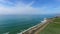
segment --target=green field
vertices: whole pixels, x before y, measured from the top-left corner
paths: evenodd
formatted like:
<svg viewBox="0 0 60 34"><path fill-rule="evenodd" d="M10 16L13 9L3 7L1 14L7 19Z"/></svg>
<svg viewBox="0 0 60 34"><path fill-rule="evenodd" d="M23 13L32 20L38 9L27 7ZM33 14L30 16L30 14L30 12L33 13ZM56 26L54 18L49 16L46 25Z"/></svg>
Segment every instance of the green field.
<svg viewBox="0 0 60 34"><path fill-rule="evenodd" d="M60 18L54 18L53 22L48 25L45 29L40 32L40 34L60 34Z"/></svg>

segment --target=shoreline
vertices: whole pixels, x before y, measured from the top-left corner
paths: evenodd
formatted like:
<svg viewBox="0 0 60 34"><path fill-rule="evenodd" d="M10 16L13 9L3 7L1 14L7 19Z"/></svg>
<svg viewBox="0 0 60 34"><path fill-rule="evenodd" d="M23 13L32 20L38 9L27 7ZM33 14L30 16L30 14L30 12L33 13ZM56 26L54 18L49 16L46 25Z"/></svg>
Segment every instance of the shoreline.
<svg viewBox="0 0 60 34"><path fill-rule="evenodd" d="M41 23L38 24L29 28L28 29L23 31L17 34L22 34L31 33L33 29L37 29L39 25L40 27L47 22L47 18L44 18L43 22L42 20ZM30 31L30 32L29 33L29 31Z"/></svg>

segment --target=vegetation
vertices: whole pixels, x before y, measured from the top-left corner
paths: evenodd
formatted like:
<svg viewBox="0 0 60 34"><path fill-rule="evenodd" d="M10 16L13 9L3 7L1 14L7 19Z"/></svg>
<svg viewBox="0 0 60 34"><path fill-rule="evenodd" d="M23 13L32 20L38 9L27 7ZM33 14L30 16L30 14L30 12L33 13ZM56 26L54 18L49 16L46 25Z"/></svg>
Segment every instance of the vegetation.
<svg viewBox="0 0 60 34"><path fill-rule="evenodd" d="M40 34L60 34L60 18L54 18L53 22L48 25L45 29L40 32Z"/></svg>

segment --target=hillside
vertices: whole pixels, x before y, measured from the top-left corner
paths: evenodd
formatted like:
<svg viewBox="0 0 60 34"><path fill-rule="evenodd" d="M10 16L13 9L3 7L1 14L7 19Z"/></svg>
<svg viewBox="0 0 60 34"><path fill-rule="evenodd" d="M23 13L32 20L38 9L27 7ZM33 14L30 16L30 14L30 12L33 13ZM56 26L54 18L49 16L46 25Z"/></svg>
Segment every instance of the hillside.
<svg viewBox="0 0 60 34"><path fill-rule="evenodd" d="M60 34L60 18L53 18L53 22L51 22L46 28L45 26L45 30L44 28L39 34Z"/></svg>

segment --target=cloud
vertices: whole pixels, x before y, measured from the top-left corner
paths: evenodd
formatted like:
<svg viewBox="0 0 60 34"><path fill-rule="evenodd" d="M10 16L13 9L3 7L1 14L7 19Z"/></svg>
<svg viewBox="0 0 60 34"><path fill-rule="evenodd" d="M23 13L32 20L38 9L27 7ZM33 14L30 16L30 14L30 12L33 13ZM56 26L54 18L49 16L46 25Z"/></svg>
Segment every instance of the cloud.
<svg viewBox="0 0 60 34"><path fill-rule="evenodd" d="M34 14L35 11L37 11L36 8L31 7L31 5L35 2L33 1L28 4L24 4L23 2L17 2L16 5L15 3L13 7L9 7L5 6L2 4L0 4L0 14ZM8 3L4 0L0 1L0 2L4 3ZM12 2L10 2L8 1L10 5L11 3ZM13 4L14 3L12 3L12 4Z"/></svg>
<svg viewBox="0 0 60 34"><path fill-rule="evenodd" d="M44 6L39 8L32 7L32 6L36 1L33 1L27 4L25 4L24 2L20 1L15 3L14 2L11 2L9 0L0 0L0 14L53 14L53 13L58 13L60 10L58 11L58 9L60 9L60 8L57 7L55 10L54 8L52 10L46 6ZM50 12L53 11L53 12ZM58 12L57 12L58 11Z"/></svg>
<svg viewBox="0 0 60 34"><path fill-rule="evenodd" d="M33 8L31 5L33 5L35 1L33 1L28 4L26 4L22 2L18 2L16 4L14 4L14 6L11 7L9 6L9 7L5 6L3 4L0 5L0 14L41 14L39 12L41 10L39 8ZM10 5L12 3L8 1ZM4 3L5 3L5 0ZM3 2L3 1L2 1ZM13 3L12 4L13 4Z"/></svg>

